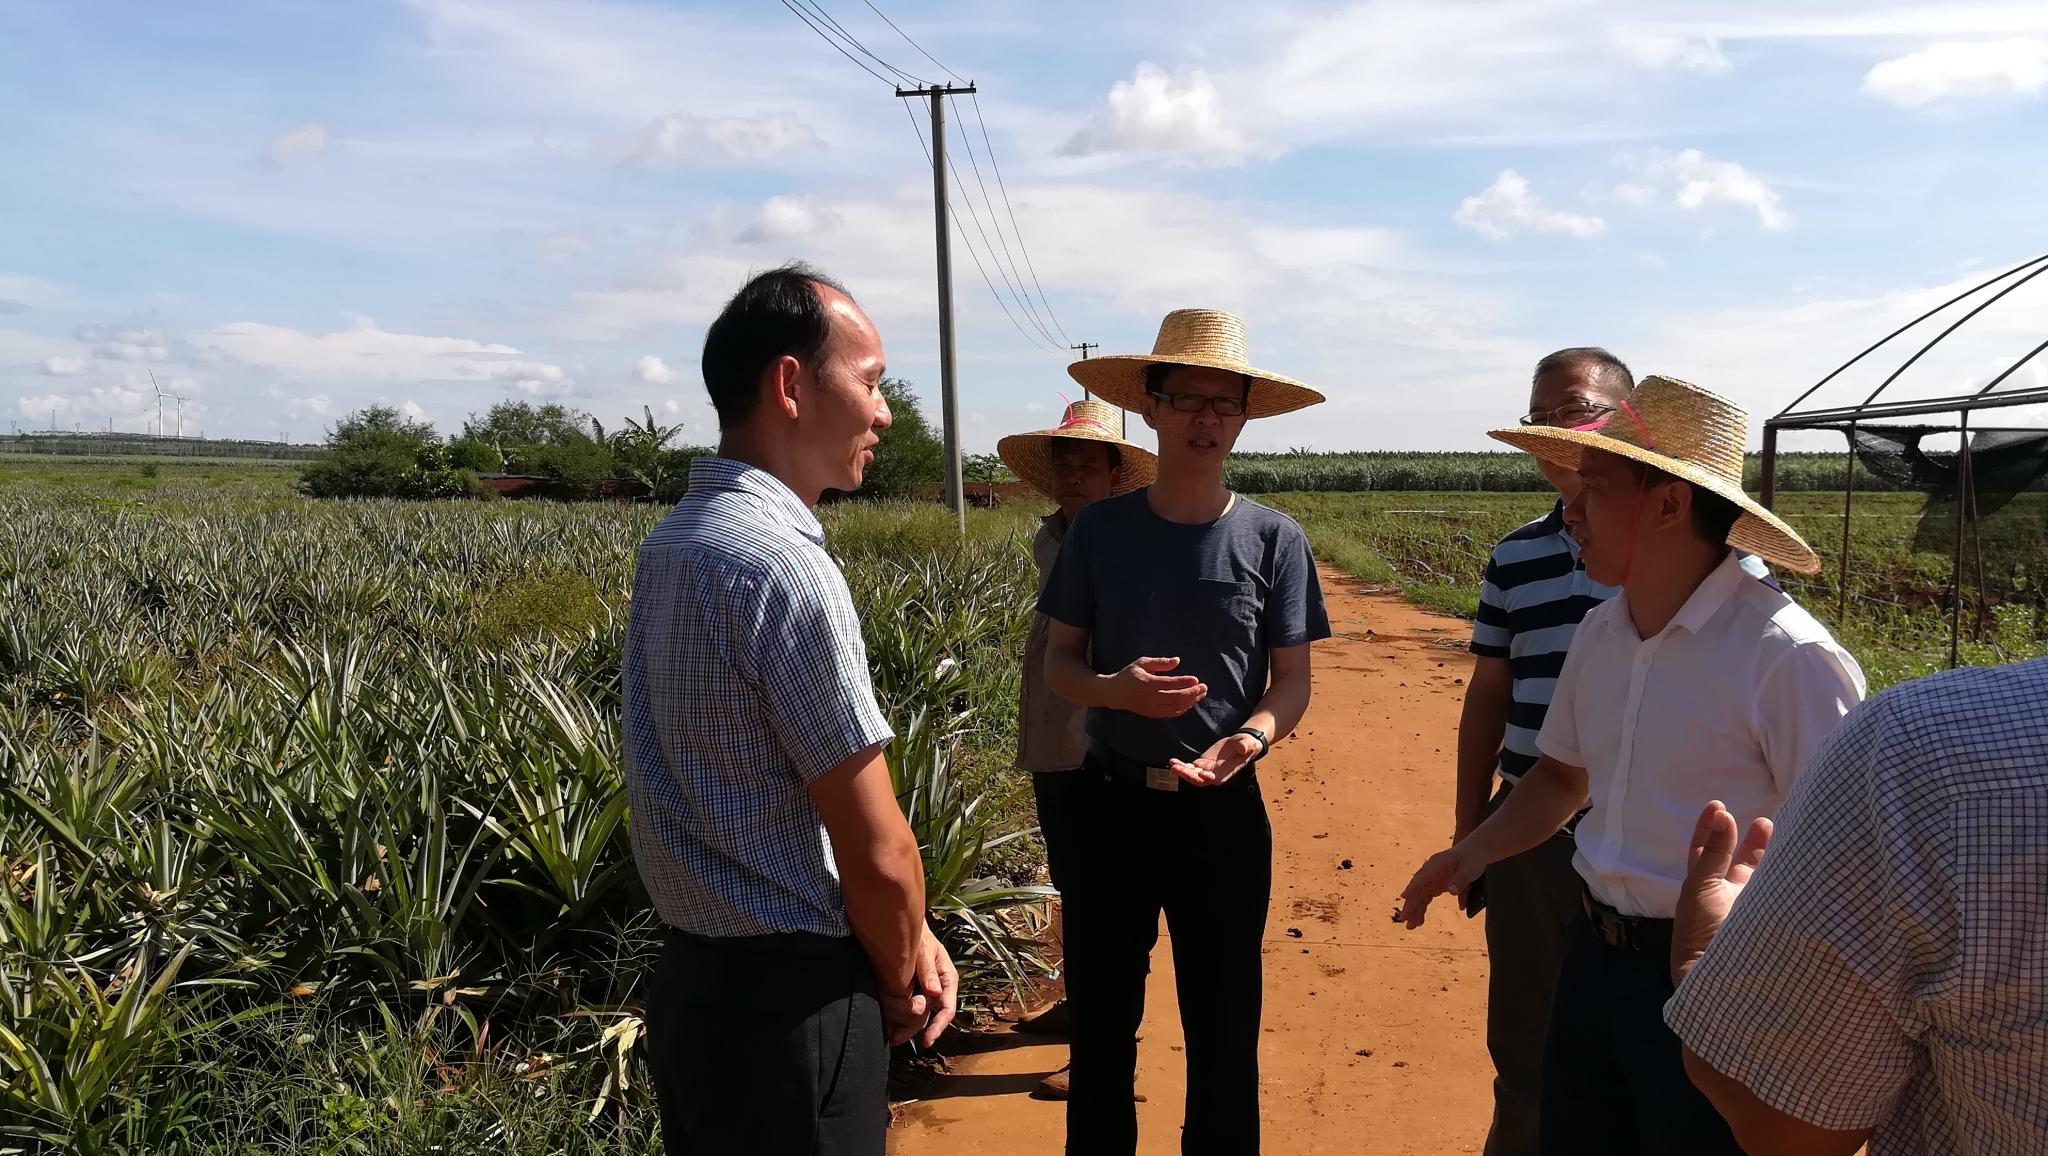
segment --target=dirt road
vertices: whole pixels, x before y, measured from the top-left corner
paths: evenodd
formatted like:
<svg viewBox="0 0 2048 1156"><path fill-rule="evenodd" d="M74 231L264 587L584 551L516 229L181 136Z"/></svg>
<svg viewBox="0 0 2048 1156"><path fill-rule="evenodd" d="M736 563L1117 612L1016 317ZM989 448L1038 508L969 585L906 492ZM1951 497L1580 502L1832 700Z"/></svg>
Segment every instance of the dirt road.
<svg viewBox="0 0 2048 1156"><path fill-rule="evenodd" d="M1265 1045L1262 1051L1263 1151L1280 1156L1430 1154L1479 1151L1489 1117L1491 1071L1482 1039L1486 967L1481 927L1439 904L1425 928L1407 933L1391 921L1397 894L1418 862L1450 839L1455 728L1469 661L1463 650L1469 624L1430 614L1325 570L1322 575L1336 637L1316 647L1314 705L1296 738L1277 747L1261 766L1275 835L1275 885L1266 951ZM1064 1105L1029 1098L1039 1078L1064 1063L1065 1046L1006 1034L986 1053L957 1058L921 1101L903 1109L889 1139L892 1156L1043 1156L1063 1148ZM1139 1066L1141 1154L1178 1153L1184 1071L1171 957L1164 926L1154 954Z"/></svg>

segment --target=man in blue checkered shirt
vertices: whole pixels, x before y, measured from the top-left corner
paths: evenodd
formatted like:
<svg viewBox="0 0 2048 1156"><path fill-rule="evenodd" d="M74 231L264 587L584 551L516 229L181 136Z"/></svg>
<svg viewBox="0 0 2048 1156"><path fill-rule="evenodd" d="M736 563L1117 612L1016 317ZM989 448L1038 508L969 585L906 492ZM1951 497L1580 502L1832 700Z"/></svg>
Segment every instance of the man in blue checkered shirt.
<svg viewBox="0 0 2048 1156"><path fill-rule="evenodd" d="M722 427L718 456L694 462L687 494L639 548L623 663L624 735L636 865L669 932L649 999L650 1042L665 1144L670 1152L883 1156L889 1045L916 1037L930 1045L953 1017L957 974L925 924L922 854L898 806L882 749L893 735L874 698L857 612L810 508L826 489L854 490L891 415L880 391L884 350L871 322L840 286L805 266L785 266L750 279L706 332L702 372Z"/></svg>
<svg viewBox="0 0 2048 1156"><path fill-rule="evenodd" d="M1866 1143L1869 1156L2019 1156L2048 1152L2048 709L2048 658L1999 668L1958 670L1894 688L1851 712L1812 758L1773 826L1759 818L1738 847L1736 818L1717 801L1704 809L1693 837L1693 862L1679 900L1671 961L1676 991L1663 1013L1685 1047L1684 1066L1751 1156L1847 1156Z"/></svg>

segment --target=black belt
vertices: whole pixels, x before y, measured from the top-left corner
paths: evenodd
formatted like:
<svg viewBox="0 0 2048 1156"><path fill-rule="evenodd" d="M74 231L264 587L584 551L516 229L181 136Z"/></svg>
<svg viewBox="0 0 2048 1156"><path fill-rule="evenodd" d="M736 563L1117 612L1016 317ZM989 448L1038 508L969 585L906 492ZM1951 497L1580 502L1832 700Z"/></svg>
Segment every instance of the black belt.
<svg viewBox="0 0 2048 1156"><path fill-rule="evenodd" d="M1247 766L1225 783L1210 787L1196 787L1185 782L1170 766L1149 764L1093 745L1086 756L1083 769L1102 774L1114 780L1135 784L1153 790L1171 792L1187 789L1210 791L1222 790L1251 781L1255 776L1255 766Z"/></svg>
<svg viewBox="0 0 2048 1156"><path fill-rule="evenodd" d="M1654 954L1668 957L1671 948L1674 920L1624 915L1616 909L1593 898L1590 893L1582 888L1582 904L1595 934L1609 945L1621 950Z"/></svg>

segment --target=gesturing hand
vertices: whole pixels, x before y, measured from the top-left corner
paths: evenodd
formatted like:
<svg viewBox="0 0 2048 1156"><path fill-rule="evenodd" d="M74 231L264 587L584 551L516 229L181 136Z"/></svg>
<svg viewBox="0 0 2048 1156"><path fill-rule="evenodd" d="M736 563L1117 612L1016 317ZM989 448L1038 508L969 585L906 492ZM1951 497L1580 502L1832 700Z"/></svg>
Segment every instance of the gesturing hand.
<svg viewBox="0 0 2048 1156"><path fill-rule="evenodd" d="M1206 697L1207 689L1198 677L1168 674L1179 667L1180 659L1176 657L1142 657L1132 662L1114 676L1123 700L1119 708L1148 718L1169 719L1183 715Z"/></svg>
<svg viewBox="0 0 2048 1156"><path fill-rule="evenodd" d="M1430 857L1415 874L1403 893L1401 915L1408 930L1424 924L1427 909L1435 896L1448 892L1462 896L1469 885L1483 873L1486 864L1478 857L1455 847Z"/></svg>
<svg viewBox="0 0 2048 1156"><path fill-rule="evenodd" d="M1774 829L1771 819L1760 817L1753 821L1737 846L1738 820L1720 801L1713 801L1702 811L1691 840L1688 872L1678 900L1673 933L1671 965L1674 984L1680 983L1705 951L1724 922L1734 902L1763 859Z"/></svg>
<svg viewBox="0 0 2048 1156"><path fill-rule="evenodd" d="M1193 761L1171 760L1169 765L1184 781L1197 786L1214 786L1227 782L1259 755L1262 745L1249 735L1235 734L1219 740Z"/></svg>

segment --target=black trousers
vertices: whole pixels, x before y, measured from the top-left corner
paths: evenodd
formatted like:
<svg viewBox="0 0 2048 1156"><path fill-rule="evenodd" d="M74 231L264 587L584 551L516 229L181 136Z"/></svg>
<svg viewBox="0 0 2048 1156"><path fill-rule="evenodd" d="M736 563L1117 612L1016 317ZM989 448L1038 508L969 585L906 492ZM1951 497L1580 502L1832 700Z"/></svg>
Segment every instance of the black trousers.
<svg viewBox="0 0 2048 1156"><path fill-rule="evenodd" d="M1683 1070L1681 1043L1662 1021L1662 1008L1673 992L1667 953L1624 950L1607 944L1583 917L1574 927L1554 998L1543 1066L1544 1080L1541 1113L1542 1152L1549 1156L1743 1156L1728 1126Z"/></svg>
<svg viewBox="0 0 2048 1156"><path fill-rule="evenodd" d="M1170 932L1184 1035L1187 1091L1181 1148L1188 1156L1252 1156L1259 1151L1258 1054L1262 996L1262 945L1271 889L1271 832L1261 791L1251 770L1220 787L1156 791L1090 766L1077 774L1071 796L1074 840L1063 891L1068 997L1073 1020L1067 1146L1068 1156L1127 1156L1136 1150L1135 1064L1150 956L1163 910Z"/></svg>
<svg viewBox="0 0 2048 1156"><path fill-rule="evenodd" d="M887 1120L888 1050L872 966L856 941L791 933L727 941L705 939L671 931L656 971L648 1009L649 1043L665 1150L673 1156L883 1156Z"/></svg>
<svg viewBox="0 0 2048 1156"><path fill-rule="evenodd" d="M1067 865L1072 856L1075 784L1083 777L1077 769L1067 771L1033 772L1031 776L1040 835L1046 850L1048 872L1053 889L1063 891Z"/></svg>
<svg viewBox="0 0 2048 1156"><path fill-rule="evenodd" d="M1486 1042L1495 1069L1493 1118L1484 1149L1485 1156L1537 1156L1545 1042L1552 1001L1571 929L1584 918L1581 903L1583 884L1573 864L1576 843L1561 835L1527 851L1489 866L1485 871L1486 905L1483 914L1489 962ZM1512 789L1504 783L1488 809L1497 809Z"/></svg>

